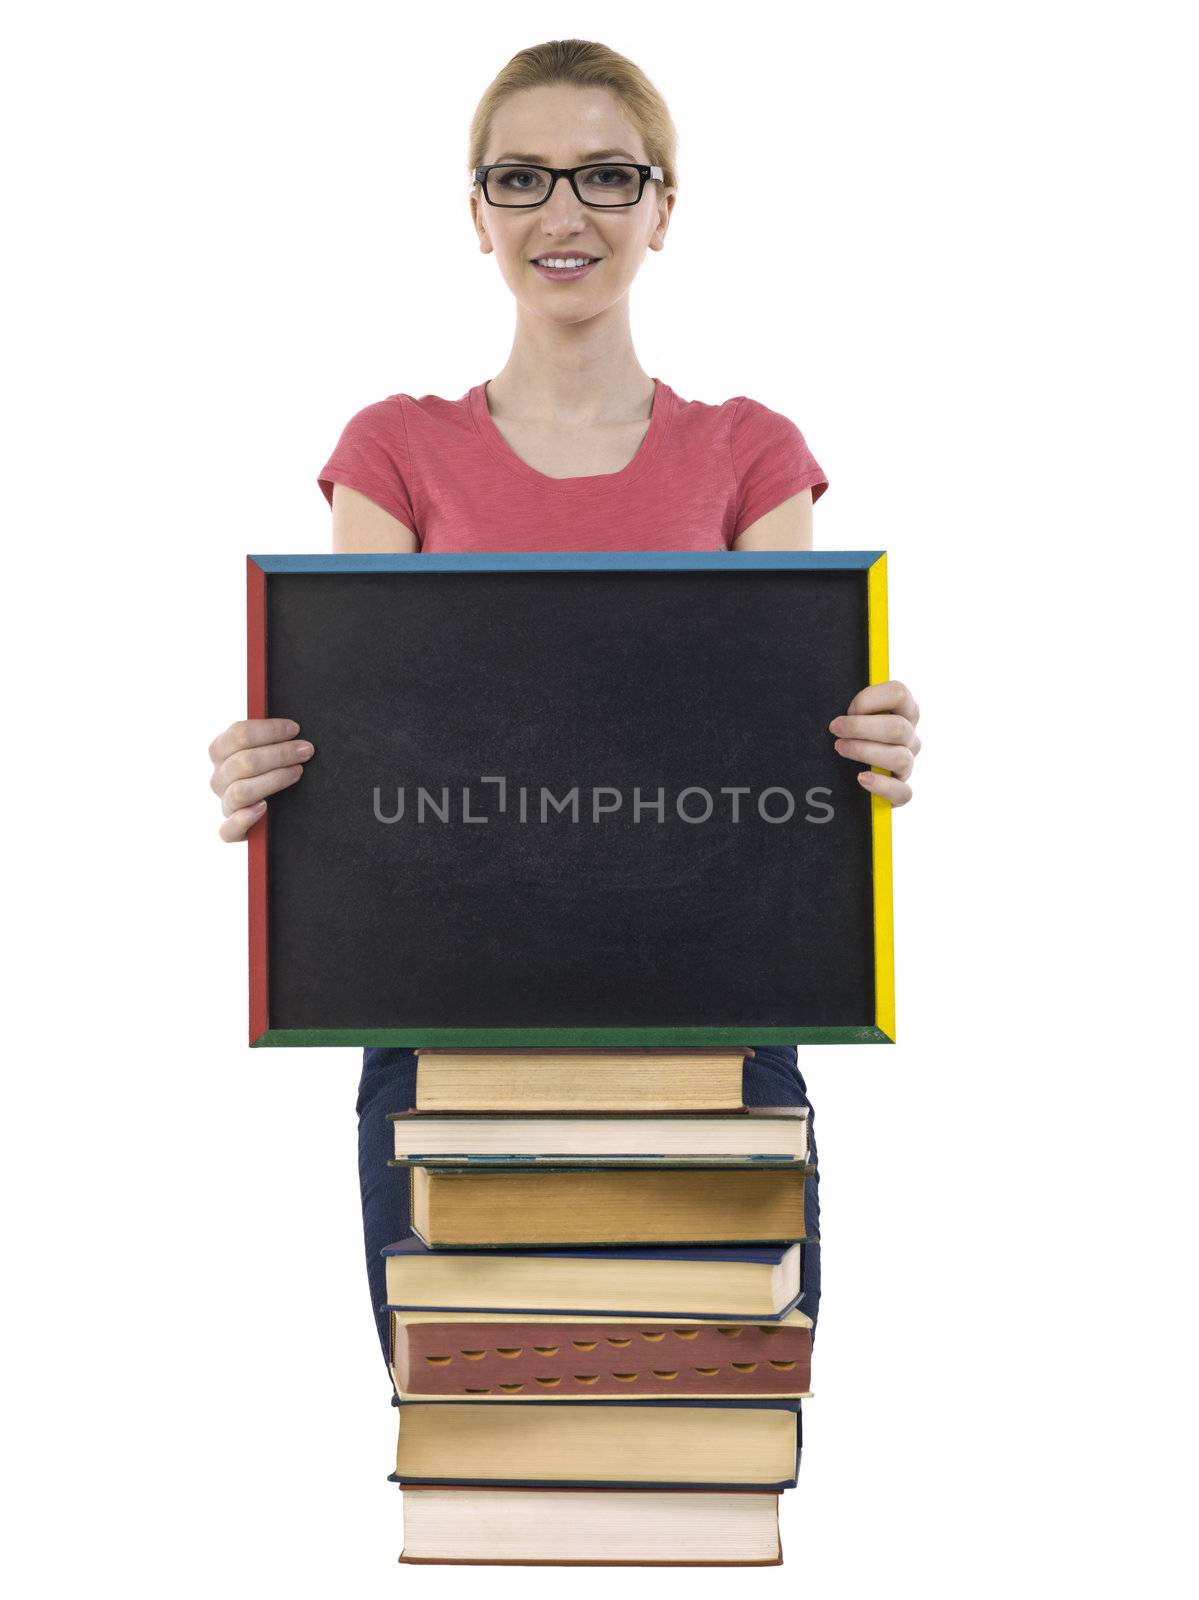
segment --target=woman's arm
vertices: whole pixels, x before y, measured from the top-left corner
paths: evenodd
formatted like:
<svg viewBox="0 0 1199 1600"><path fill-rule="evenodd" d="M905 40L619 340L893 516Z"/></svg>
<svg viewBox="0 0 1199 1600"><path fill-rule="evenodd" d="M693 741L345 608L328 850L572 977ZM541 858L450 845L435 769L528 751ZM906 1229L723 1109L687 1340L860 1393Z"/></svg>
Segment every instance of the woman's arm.
<svg viewBox="0 0 1199 1600"><path fill-rule="evenodd" d="M743 530L732 546L732 550L809 550L813 548L813 507L812 490L808 488L786 500Z"/></svg>
<svg viewBox="0 0 1199 1600"><path fill-rule="evenodd" d="M267 797L298 781L315 747L307 740L297 742L298 724L283 718L243 720L233 723L213 740L208 749L213 768L209 786L221 797L223 817L219 832L225 842L241 842L265 813ZM415 532L357 491L335 483L333 498L333 553L415 553L420 547Z"/></svg>
<svg viewBox="0 0 1199 1600"><path fill-rule="evenodd" d="M333 483L332 540L334 553L418 553L419 543L416 534L402 522L360 492L340 483Z"/></svg>
<svg viewBox="0 0 1199 1600"><path fill-rule="evenodd" d="M886 769L886 773L860 772L857 777L864 788L900 807L913 797L909 779L922 744L915 728L921 714L913 697L903 682L891 680L863 688L852 700L845 714L834 718L828 727L835 737L835 749L845 758ZM809 488L785 501L744 530L733 546L733 550L809 550L813 548L813 495Z"/></svg>

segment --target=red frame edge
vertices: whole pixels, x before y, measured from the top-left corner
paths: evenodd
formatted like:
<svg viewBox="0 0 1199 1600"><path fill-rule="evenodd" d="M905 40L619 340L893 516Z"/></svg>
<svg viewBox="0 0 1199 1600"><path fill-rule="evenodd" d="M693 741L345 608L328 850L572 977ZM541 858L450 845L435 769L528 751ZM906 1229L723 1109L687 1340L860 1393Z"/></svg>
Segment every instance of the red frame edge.
<svg viewBox="0 0 1199 1600"><path fill-rule="evenodd" d="M249 1042L251 1047L268 1031L267 852L268 812L250 828L247 836L248 868ZM251 720L267 716L266 630L266 574L252 556L247 556L247 715Z"/></svg>

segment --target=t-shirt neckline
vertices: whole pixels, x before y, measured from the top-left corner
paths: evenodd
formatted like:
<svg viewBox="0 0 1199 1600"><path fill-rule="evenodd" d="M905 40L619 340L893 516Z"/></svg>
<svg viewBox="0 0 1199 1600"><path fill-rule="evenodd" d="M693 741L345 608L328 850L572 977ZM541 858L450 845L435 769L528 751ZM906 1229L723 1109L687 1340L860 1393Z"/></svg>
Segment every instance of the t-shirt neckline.
<svg viewBox="0 0 1199 1600"><path fill-rule="evenodd" d="M633 458L625 467L613 473L557 478L544 474L519 457L500 432L490 414L485 392L488 379L468 391L469 408L477 433L492 455L516 475L539 486L544 491L569 496L588 496L621 490L644 475L652 464L668 431L673 415L673 393L663 381L654 377L655 393L648 430Z"/></svg>

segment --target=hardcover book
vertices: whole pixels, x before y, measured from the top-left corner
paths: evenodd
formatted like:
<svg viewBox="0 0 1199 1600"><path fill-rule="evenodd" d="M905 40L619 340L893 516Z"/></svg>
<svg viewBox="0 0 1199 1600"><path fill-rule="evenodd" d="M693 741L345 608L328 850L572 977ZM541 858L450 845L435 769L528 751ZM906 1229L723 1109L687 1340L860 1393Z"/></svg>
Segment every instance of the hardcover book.
<svg viewBox="0 0 1199 1600"><path fill-rule="evenodd" d="M400 1402L395 1482L494 1482L516 1487L538 1487L550 1482L588 1488L609 1484L683 1489L700 1483L723 1488L751 1487L780 1490L796 1485L801 1444L800 1401L660 1401L643 1405L601 1400L550 1405L516 1400L508 1404Z"/></svg>
<svg viewBox="0 0 1199 1600"><path fill-rule="evenodd" d="M400 1562L418 1564L431 1563L608 1566L753 1566L781 1564L777 1492L667 1491L616 1488L580 1490L566 1488L512 1489L498 1486L408 1485L403 1489L404 1544Z"/></svg>
<svg viewBox="0 0 1199 1600"><path fill-rule="evenodd" d="M421 1111L734 1111L742 1106L743 1061L754 1054L752 1048L714 1046L679 1049L626 1047L606 1049L552 1048L512 1050L417 1048L416 1110Z"/></svg>
<svg viewBox="0 0 1199 1600"><path fill-rule="evenodd" d="M410 1110L389 1114L394 1126L394 1164L409 1162L505 1162L511 1165L558 1161L572 1164L694 1162L708 1164L744 1161L781 1164L804 1163L808 1154L806 1105L757 1107L719 1115L686 1112L648 1116L627 1113L587 1114L543 1114L437 1115Z"/></svg>
<svg viewBox="0 0 1199 1600"><path fill-rule="evenodd" d="M775 1322L634 1321L618 1319L509 1318L490 1320L431 1313L391 1313L391 1366L398 1394L412 1399L539 1398L547 1402L602 1397L636 1400L658 1395L676 1398L806 1397L810 1394L811 1320L797 1309Z"/></svg>
<svg viewBox="0 0 1199 1600"><path fill-rule="evenodd" d="M805 1240L804 1187L807 1166L703 1168L699 1170L555 1167L531 1169L445 1168L410 1165L412 1229L428 1246L546 1246L558 1244L616 1245L661 1243L694 1244Z"/></svg>
<svg viewBox="0 0 1199 1600"><path fill-rule="evenodd" d="M387 1302L391 1309L486 1313L512 1313L776 1320L797 1304L801 1291L801 1247L799 1243L746 1246L599 1249L582 1247L557 1250L483 1251L430 1248L413 1234L384 1248Z"/></svg>

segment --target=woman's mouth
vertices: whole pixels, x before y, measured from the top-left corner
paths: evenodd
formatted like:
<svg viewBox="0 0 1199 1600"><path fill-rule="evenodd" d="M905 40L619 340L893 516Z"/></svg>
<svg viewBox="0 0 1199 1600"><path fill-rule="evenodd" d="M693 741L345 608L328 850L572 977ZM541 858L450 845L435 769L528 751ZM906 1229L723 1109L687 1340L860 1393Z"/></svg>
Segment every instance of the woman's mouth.
<svg viewBox="0 0 1199 1600"><path fill-rule="evenodd" d="M565 254L561 256L535 259L532 263L541 276L552 281L573 281L585 277L599 261L595 259L582 258ZM561 263L561 265L548 265L549 262Z"/></svg>

